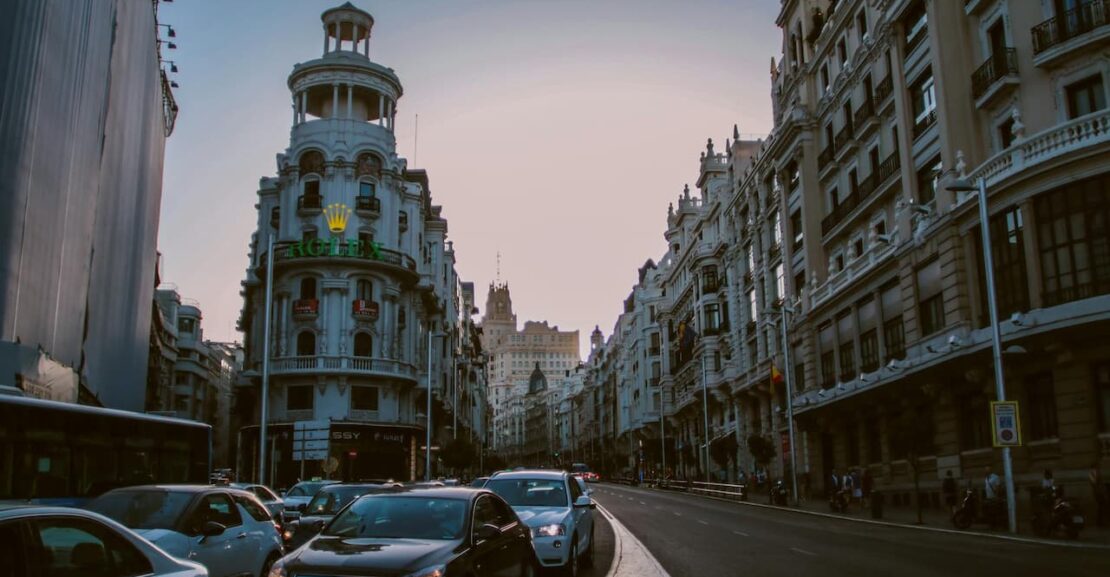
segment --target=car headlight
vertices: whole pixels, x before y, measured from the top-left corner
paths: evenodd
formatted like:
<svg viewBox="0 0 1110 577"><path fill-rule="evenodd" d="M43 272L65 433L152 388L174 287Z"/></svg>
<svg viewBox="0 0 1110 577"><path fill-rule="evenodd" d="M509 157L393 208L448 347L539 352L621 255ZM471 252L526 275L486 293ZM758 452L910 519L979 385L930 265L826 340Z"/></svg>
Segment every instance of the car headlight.
<svg viewBox="0 0 1110 577"><path fill-rule="evenodd" d="M438 565L434 565L406 575L405 577L443 577L446 573L446 566L442 564Z"/></svg>
<svg viewBox="0 0 1110 577"><path fill-rule="evenodd" d="M566 531L565 525L561 524L550 524L533 528L533 536L539 537L540 536L558 536L565 535Z"/></svg>
<svg viewBox="0 0 1110 577"><path fill-rule="evenodd" d="M266 577L287 577L287 572L285 571L283 562L279 560L274 563L271 567Z"/></svg>

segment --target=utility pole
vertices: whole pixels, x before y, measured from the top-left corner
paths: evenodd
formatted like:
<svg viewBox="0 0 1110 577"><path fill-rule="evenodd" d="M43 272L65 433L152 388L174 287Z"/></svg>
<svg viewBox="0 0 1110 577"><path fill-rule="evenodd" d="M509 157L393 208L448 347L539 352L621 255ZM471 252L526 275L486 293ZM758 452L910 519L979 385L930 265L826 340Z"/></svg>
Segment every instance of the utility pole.
<svg viewBox="0 0 1110 577"><path fill-rule="evenodd" d="M271 316L273 289L273 251L274 247L273 238L273 232L268 235L267 248L266 283L264 303L265 313L264 323L263 348L260 409L259 474L259 484L265 485L266 481L268 402L270 361Z"/></svg>

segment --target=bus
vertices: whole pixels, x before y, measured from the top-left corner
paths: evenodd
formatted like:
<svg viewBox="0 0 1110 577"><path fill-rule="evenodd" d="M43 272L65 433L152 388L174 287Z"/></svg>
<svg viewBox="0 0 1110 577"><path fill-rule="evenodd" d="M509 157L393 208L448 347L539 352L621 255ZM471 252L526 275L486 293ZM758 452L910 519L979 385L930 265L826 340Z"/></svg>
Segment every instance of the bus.
<svg viewBox="0 0 1110 577"><path fill-rule="evenodd" d="M78 506L108 490L125 486L154 483L207 483L211 465L212 426L199 422L5 394L0 394L0 500L14 500L53 505Z"/></svg>

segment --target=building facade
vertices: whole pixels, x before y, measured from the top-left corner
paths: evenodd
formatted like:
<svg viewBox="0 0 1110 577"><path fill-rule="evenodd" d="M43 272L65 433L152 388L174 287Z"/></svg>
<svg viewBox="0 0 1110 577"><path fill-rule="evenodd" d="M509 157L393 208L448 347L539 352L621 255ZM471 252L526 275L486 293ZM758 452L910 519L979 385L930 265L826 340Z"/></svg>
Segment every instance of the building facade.
<svg viewBox="0 0 1110 577"><path fill-rule="evenodd" d="M348 3L323 12L324 55L295 66L288 79L294 120L289 145L278 157L277 176L260 179L257 232L252 237L240 328L246 333L246 362L252 377L248 399L240 399L238 410L259 423L261 401L268 405L271 459L266 476L280 484L305 475L348 479L375 478L413 479L423 476L428 390L432 390L433 451L450 439L458 372L482 363L460 301L460 285L441 207L433 204L426 171L413 169L397 154L394 121L403 87L393 70L368 59L372 16ZM273 303L270 329L269 398L259 400L265 330L265 287L268 241L273 238ZM258 424L243 427L239 470L258 478ZM322 438L294 432L295 426L327 431ZM472 391L465 394L467 402L482 396Z"/></svg>
<svg viewBox="0 0 1110 577"><path fill-rule="evenodd" d="M666 298L661 310L666 435L678 441L676 474L733 479L762 468L774 478L788 473L787 390L794 391L798 472L816 494L835 470L866 469L896 505L911 503L915 475L929 505L940 506L939 483L949 470L959 479L981 481L986 465L1000 470L1000 452L993 447L988 403L995 399L977 194L947 190L958 177L986 183L1007 396L1020 403L1023 445L1013 451L1021 509L1029 505L1024 493L1049 468L1072 494L1088 497L1084 478L1090 467L1110 467L1110 354L1104 336L1110 329L1110 186L1105 159L1110 145L1104 3L909 0L816 2L783 1L777 23L783 31L783 55L771 68L774 130L765 140L742 140L736 130L720 154L709 144L699 163L697 194L684 193L668 217L669 257L661 260ZM616 363L587 386L587 391L622 373ZM701 423L708 406L709 433Z"/></svg>
<svg viewBox="0 0 1110 577"><path fill-rule="evenodd" d="M0 193L0 360L5 380L14 374L17 381L2 384L22 386L30 395L143 411L155 263L165 141L173 129L177 108L161 63L156 2L78 0L74 2L21 0L6 4L6 16L0 24L0 51L8 61L0 70L0 85L6 87L0 99ZM39 374L34 367L49 365L51 375ZM33 365L20 360L30 356L39 357Z"/></svg>

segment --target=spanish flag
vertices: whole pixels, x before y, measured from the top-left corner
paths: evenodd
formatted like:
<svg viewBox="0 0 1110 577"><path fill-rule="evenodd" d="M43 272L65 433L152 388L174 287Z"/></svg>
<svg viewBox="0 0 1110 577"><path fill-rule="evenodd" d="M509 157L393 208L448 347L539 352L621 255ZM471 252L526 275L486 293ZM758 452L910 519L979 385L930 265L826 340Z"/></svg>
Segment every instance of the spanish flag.
<svg viewBox="0 0 1110 577"><path fill-rule="evenodd" d="M771 382L774 384L778 384L784 382L784 377L782 373L778 370L776 366L772 364L771 369Z"/></svg>

